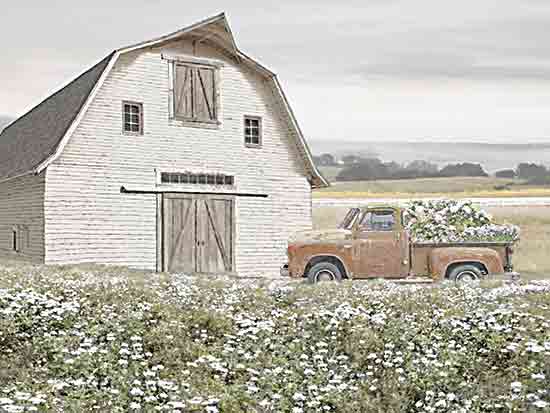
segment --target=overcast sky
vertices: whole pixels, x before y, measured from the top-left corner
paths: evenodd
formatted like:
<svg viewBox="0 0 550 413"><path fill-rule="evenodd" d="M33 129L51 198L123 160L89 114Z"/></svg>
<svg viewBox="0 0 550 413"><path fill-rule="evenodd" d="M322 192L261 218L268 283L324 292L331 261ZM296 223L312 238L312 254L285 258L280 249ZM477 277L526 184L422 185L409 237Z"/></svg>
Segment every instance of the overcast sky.
<svg viewBox="0 0 550 413"><path fill-rule="evenodd" d="M72 0L20 0L0 6L0 37L4 39L0 64L0 115L19 116L114 49L170 32L222 11L226 12L240 48L278 73L305 132L310 139L381 140L447 140L519 143L550 141L550 0L348 0L344 2L331 0L280 0L276 2L229 1L129 0L76 2Z"/></svg>

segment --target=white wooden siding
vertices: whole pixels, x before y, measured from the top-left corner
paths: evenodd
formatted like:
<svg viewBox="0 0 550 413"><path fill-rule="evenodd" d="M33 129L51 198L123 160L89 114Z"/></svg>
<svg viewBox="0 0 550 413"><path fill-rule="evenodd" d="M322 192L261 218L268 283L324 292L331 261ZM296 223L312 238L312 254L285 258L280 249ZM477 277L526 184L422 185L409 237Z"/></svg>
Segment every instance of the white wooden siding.
<svg viewBox="0 0 550 413"><path fill-rule="evenodd" d="M0 255L15 258L43 262L44 258L44 173L38 176L29 175L13 179L0 184ZM19 253L13 253L13 229L21 230L18 238L19 242Z"/></svg>
<svg viewBox="0 0 550 413"><path fill-rule="evenodd" d="M201 43L197 56L224 61L219 74L219 128L190 127L177 120L169 119L169 101L168 62L160 57L162 53L173 56L191 51L190 44L182 41L163 48L130 53L122 56L105 82L60 158L48 168L45 200L46 258L47 263L93 262L124 265L154 270L156 266L156 195L120 194L120 186L153 187L157 184L155 170L169 170L218 172L234 175L238 192L266 193L268 198L238 198L236 204L236 270L243 275L275 274L286 257L286 242L291 232L311 227L311 190L281 103L275 97L269 81L210 46ZM142 102L144 113L144 136L130 136L122 134L121 105L122 100ZM244 114L262 116L263 136L261 149L247 148L244 143L243 118ZM179 187L195 191L212 190L207 186L192 185Z"/></svg>

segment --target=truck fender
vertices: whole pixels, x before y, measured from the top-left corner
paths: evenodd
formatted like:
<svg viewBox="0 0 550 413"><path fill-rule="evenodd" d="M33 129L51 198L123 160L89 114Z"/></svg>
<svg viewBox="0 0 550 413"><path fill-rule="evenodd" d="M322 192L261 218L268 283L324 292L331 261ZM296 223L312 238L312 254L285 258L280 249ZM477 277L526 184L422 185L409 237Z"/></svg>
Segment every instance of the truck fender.
<svg viewBox="0 0 550 413"><path fill-rule="evenodd" d="M333 262L344 270L343 277L346 278L352 278L352 273L348 269L345 263L345 259L344 258L334 254L319 254L308 257L305 261L307 263L303 269L303 273L305 277L307 272L313 265L319 262L326 261L335 261Z"/></svg>
<svg viewBox="0 0 550 413"><path fill-rule="evenodd" d="M430 273L437 279L441 279L445 278L448 268L454 264L467 263L473 263L482 265L486 269L489 274L501 273L505 270L501 258L497 252L489 248L477 247L446 247L444 248L436 248L430 253L429 262Z"/></svg>

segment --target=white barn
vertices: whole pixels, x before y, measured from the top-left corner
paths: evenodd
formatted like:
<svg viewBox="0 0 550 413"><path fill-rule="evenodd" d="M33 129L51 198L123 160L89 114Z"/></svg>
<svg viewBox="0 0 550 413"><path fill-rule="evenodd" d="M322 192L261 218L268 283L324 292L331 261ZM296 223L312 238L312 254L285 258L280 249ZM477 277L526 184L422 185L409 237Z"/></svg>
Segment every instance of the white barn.
<svg viewBox="0 0 550 413"><path fill-rule="evenodd" d="M275 74L238 50L225 16L221 14L165 36L117 50L9 126L0 134L0 250L7 255L49 264L99 263L160 271L198 273L234 273L251 276L276 274L285 259L287 238L291 233L311 227L311 190L329 185L313 165L311 153Z"/></svg>

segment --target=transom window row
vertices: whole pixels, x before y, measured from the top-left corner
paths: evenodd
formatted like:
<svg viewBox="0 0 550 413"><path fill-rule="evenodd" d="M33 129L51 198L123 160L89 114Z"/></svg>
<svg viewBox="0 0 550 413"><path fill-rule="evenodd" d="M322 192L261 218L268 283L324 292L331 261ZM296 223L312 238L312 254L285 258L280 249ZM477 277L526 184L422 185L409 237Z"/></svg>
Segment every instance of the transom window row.
<svg viewBox="0 0 550 413"><path fill-rule="evenodd" d="M225 174L191 173L183 172L185 173L161 173L161 182L171 184L198 184L217 185L234 186L234 176L226 175Z"/></svg>

